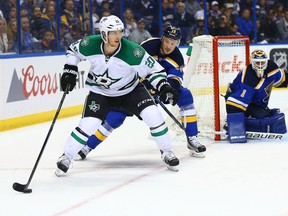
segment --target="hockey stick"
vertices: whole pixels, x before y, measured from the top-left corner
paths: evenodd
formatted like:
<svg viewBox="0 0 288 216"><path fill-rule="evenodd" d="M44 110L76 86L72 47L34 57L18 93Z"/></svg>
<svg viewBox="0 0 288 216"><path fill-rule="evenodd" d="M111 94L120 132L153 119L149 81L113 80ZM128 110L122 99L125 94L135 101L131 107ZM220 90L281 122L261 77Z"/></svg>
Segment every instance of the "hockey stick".
<svg viewBox="0 0 288 216"><path fill-rule="evenodd" d="M26 184L22 184L15 182L12 187L16 191L26 193L31 193L32 191L33 190L28 188L28 187L31 182L32 179L37 168L39 162L44 150L48 140L52 131L57 118L59 114L65 98L68 93L69 87L70 89L70 84L68 84L63 94L62 98L55 114L54 118L52 122L48 133L42 147L35 164L33 168L29 178Z"/></svg>
<svg viewBox="0 0 288 216"><path fill-rule="evenodd" d="M167 108L159 98L158 96L154 96L154 101L155 99L156 104L160 104L160 105L163 109L169 116L181 129L185 131L185 128L176 118Z"/></svg>

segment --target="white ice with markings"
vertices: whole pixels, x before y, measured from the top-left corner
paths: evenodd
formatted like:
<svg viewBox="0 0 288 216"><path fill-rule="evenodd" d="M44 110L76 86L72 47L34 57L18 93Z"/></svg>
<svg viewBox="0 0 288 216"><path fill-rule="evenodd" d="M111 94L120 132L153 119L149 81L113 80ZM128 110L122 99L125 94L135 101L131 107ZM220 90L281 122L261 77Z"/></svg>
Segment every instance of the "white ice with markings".
<svg viewBox="0 0 288 216"><path fill-rule="evenodd" d="M201 140L207 147L206 158L190 158L185 141L174 140L174 152L180 158L179 172L170 172L161 160L160 153L155 144L149 137L149 131L145 124L134 117L128 117L122 127L114 131L112 135L94 151L89 154L86 161L76 161L65 177L57 178L54 174L57 158L62 154L64 144L71 131L78 123L79 116L57 120L41 160L29 187L34 191L30 194L25 194L14 191L11 186L15 182L26 184L44 141L50 126L50 122L0 133L1 156L0 173L1 185L0 183L1 199L0 215L27 216L35 215L44 216L77 216L82 215L117 216L137 216L158 215L173 216L177 215L216 216L288 216L288 138L286 134L282 140L249 140L247 144L230 144L226 142L216 142L209 140ZM280 107L288 117L287 91L273 91L270 107Z"/></svg>

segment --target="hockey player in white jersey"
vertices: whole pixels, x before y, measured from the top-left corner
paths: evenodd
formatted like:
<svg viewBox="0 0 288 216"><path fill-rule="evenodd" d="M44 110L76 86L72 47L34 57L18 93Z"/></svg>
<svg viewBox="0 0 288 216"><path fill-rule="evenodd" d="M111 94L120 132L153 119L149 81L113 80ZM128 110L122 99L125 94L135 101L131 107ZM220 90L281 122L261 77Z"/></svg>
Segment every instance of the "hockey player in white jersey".
<svg viewBox="0 0 288 216"><path fill-rule="evenodd" d="M178 93L168 84L166 74L162 66L156 61L139 45L122 38L124 26L122 22L118 17L111 15L100 20L100 35L89 36L75 42L68 47L66 61L61 79L61 88L64 89L70 84L70 92L75 88L78 71L77 64L81 61L88 60L91 65L85 85L90 91L86 98L81 119L78 126L73 130L66 143L64 149L64 154L58 159L55 174L60 176L67 172L72 161L85 144L88 139L101 125L110 111L119 110L129 115L133 114L139 117L149 126L151 134L157 144L164 162L172 169L177 170L179 161L172 151L172 142L162 114L155 104L149 93L139 81L139 77L147 77L152 86L160 92L161 97L173 104L176 104L178 100Z"/></svg>

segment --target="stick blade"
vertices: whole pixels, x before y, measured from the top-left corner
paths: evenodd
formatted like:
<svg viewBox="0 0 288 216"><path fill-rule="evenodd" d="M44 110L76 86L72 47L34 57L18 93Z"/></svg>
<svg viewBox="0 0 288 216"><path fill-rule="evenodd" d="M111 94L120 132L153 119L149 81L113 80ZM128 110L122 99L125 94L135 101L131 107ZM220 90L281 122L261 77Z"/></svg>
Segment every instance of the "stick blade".
<svg viewBox="0 0 288 216"><path fill-rule="evenodd" d="M28 189L26 183L25 185L15 182L12 187L13 187L14 190L20 192L27 193L31 193L32 191L32 189Z"/></svg>

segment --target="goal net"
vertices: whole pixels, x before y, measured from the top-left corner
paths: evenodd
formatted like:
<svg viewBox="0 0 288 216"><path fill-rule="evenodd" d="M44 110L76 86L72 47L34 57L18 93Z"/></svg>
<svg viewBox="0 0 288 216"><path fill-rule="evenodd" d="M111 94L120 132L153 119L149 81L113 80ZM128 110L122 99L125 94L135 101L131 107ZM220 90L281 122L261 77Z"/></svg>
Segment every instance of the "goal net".
<svg viewBox="0 0 288 216"><path fill-rule="evenodd" d="M220 95L225 95L229 82L233 81L239 71L249 64L249 44L250 46L249 38L245 36L218 36L214 37L209 35L201 35L203 36L194 37L192 45L192 52L187 64L184 69L184 86L190 89L194 99L194 103L197 115L198 123L199 136L209 137L217 140L221 140L221 132L225 123L226 117L225 99ZM170 129L178 136L183 132L171 119L167 119L167 122ZM177 106L172 108L171 112L180 120L179 109Z"/></svg>

